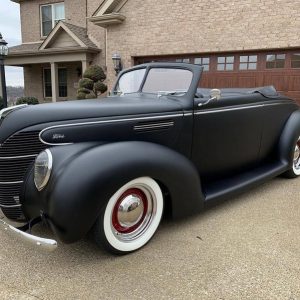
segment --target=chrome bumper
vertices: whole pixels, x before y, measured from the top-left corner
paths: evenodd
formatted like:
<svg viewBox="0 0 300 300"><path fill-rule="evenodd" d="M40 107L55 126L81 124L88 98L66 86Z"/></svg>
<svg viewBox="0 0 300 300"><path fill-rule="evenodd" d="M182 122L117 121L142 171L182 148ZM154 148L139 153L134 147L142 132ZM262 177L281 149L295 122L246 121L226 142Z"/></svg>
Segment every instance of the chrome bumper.
<svg viewBox="0 0 300 300"><path fill-rule="evenodd" d="M0 230L7 233L9 235L13 238L16 238L22 241L41 249L49 252L54 251L57 247L57 242L54 240L42 238L38 237L22 231L10 225L4 221L0 219Z"/></svg>

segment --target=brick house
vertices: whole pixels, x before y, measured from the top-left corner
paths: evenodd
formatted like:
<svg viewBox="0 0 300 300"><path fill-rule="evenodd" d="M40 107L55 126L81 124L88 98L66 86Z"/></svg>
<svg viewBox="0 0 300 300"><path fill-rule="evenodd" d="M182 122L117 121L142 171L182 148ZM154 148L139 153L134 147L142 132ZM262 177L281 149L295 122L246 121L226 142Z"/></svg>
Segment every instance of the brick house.
<svg viewBox="0 0 300 300"><path fill-rule="evenodd" d="M116 78L111 57L115 53L121 54L123 68L141 63L153 61L180 61L201 64L206 68L200 86L213 88L232 87L248 87L268 85L275 85L278 90L300 101L300 11L294 8L297 1L285 0L214 0L210 1L194 0L167 0L161 1L141 0L11 0L20 3L23 45L12 47L6 64L24 67L25 87L26 95L35 96L42 101L55 101L74 98L78 81L86 67L91 64L98 64L107 69L109 87Z"/></svg>

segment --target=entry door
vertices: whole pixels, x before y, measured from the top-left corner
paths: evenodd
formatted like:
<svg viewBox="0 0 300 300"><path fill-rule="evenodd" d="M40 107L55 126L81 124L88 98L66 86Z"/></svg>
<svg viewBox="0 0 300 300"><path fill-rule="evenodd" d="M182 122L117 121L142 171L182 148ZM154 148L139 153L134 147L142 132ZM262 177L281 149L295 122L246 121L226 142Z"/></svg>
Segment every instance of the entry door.
<svg viewBox="0 0 300 300"><path fill-rule="evenodd" d="M198 107L199 100L195 99L194 124L192 158L199 171L203 181L211 181L232 176L255 167L258 163L260 145L262 134L263 111L258 102L246 100L243 105L241 101L235 100L236 103L232 103L229 99L219 100L212 104L204 105L200 110Z"/></svg>

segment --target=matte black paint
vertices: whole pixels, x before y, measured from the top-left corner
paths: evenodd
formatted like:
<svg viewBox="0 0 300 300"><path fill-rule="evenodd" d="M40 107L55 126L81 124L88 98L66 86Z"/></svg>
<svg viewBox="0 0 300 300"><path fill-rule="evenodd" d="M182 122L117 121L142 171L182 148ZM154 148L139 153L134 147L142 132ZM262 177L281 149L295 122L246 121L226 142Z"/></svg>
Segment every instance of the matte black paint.
<svg viewBox="0 0 300 300"><path fill-rule="evenodd" d="M205 206L235 195L284 172L291 167L294 143L300 134L300 113L298 107L291 99L275 94L264 95L256 90L224 93L222 99L199 107L198 104L206 102L208 97L199 98L195 97L202 70L199 66L184 64L154 64L135 67L140 68L163 67L183 68L191 70L194 74L192 86L184 97L147 95L142 93L104 99L41 105L18 110L7 117L0 126L0 144L15 132L36 130L41 131L41 139L50 146L54 161L54 166L50 182L41 193L34 187L32 169L28 174L21 200L24 212L28 219L43 214L59 238L65 242L73 242L83 237L89 230L109 198L124 184L137 177L150 176L169 191L172 207L172 215L177 218L186 216L199 211ZM147 128L168 121L171 126ZM136 130L136 126L147 126L146 129ZM65 146L54 146L62 143L73 143Z"/></svg>

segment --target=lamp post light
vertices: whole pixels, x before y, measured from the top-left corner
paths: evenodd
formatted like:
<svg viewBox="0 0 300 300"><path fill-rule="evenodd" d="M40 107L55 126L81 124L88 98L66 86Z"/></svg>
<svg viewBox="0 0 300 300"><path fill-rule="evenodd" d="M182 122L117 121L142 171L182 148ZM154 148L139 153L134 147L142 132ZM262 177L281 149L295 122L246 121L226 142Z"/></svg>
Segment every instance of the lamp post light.
<svg viewBox="0 0 300 300"><path fill-rule="evenodd" d="M116 53L114 55L113 53L112 59L114 67L115 73L116 71L116 76L118 75L121 70L122 72L123 67L122 65L121 58L120 54Z"/></svg>
<svg viewBox="0 0 300 300"><path fill-rule="evenodd" d="M1 32L0 35L0 67L1 83L2 89L3 105L5 109L8 105L7 104L7 95L6 84L5 75L4 60L7 56L8 54L8 50L7 43L3 38Z"/></svg>

